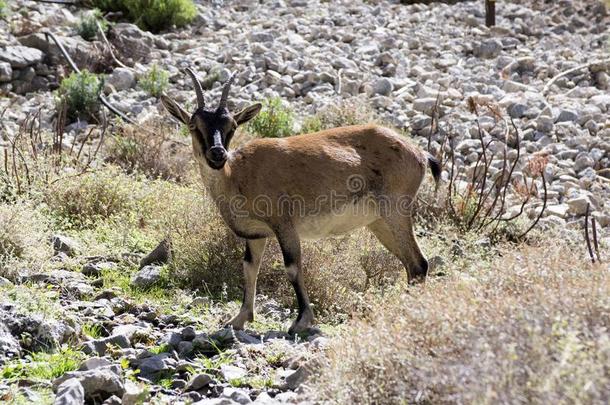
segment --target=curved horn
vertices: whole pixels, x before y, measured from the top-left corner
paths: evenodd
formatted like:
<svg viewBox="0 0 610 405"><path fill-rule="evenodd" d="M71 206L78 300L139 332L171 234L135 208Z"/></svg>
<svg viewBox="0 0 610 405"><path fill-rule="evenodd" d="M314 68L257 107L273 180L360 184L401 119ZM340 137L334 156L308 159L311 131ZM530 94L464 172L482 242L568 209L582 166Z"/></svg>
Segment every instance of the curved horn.
<svg viewBox="0 0 610 405"><path fill-rule="evenodd" d="M230 77L229 78L225 84L223 88L221 97L218 108L220 109L226 107L227 102L230 89L235 77L235 73L231 73Z"/></svg>
<svg viewBox="0 0 610 405"><path fill-rule="evenodd" d="M205 101L202 87L200 82L191 68L186 68L185 71L191 78L193 82L193 84L195 88L197 99L198 108L202 108L205 107Z"/></svg>

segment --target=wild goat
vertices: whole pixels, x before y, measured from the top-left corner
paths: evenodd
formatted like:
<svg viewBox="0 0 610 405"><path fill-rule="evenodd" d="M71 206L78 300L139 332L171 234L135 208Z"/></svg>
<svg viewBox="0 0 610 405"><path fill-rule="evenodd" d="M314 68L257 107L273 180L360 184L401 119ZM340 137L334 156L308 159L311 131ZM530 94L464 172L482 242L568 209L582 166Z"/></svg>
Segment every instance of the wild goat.
<svg viewBox="0 0 610 405"><path fill-rule="evenodd" d="M413 230L412 205L429 164L435 180L439 178L441 169L438 161L389 129L374 125L350 126L279 139L255 139L229 152L230 143L238 126L250 121L261 109L261 103L254 104L235 114L228 112L227 101L233 76L224 85L218 108L207 109L201 84L192 69L185 69L193 81L197 98L197 109L190 115L168 96L162 96L161 100L167 111L188 127L192 137L194 154L204 181L224 220L236 235L247 240L243 264L244 280L243 302L240 312L228 323L236 329L243 329L245 322L253 320L257 277L267 238L275 236L281 248L287 275L295 290L299 308L298 316L290 328L289 333L300 333L312 325L314 317L304 285L301 261L301 239L312 239L343 234L366 225L390 252L399 258L407 270L409 281L426 277L428 264L416 241Z"/></svg>

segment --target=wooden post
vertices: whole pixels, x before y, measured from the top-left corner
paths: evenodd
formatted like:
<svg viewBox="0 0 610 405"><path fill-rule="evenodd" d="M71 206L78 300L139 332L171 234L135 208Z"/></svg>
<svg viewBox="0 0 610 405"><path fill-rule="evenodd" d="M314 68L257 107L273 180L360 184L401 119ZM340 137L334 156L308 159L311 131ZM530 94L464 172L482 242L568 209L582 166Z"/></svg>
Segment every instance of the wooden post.
<svg viewBox="0 0 610 405"><path fill-rule="evenodd" d="M486 27L490 27L495 25L495 5L496 1L494 0L485 0L485 7Z"/></svg>

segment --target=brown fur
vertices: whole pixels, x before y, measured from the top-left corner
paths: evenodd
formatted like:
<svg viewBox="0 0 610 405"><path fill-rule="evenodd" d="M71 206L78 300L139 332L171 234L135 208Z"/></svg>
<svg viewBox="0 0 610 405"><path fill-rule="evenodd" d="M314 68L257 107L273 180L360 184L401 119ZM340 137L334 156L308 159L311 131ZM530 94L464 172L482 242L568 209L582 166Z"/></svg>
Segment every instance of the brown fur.
<svg viewBox="0 0 610 405"><path fill-rule="evenodd" d="M226 161L210 163L210 146L214 137L221 139L227 149L235 127L253 117L260 110L260 105L249 106L226 121L226 109L215 113L198 109L191 118L169 98L163 97L162 102L174 116L189 125L192 135L194 153L203 178L227 225L238 235L247 239L246 257L244 261L244 301L240 313L228 323L235 328L243 328L245 322L253 319L257 274L267 238L276 236L281 247L288 276L295 289L299 306L299 315L291 327L290 332L301 332L310 327L314 316L304 286L301 265L300 240L307 238L317 238L341 234L365 226L373 232L384 246L402 261L411 280L425 277L428 265L414 237L411 207L429 164L437 179L440 173L438 162L391 130L377 125L350 126L280 139L256 139L220 157Z"/></svg>

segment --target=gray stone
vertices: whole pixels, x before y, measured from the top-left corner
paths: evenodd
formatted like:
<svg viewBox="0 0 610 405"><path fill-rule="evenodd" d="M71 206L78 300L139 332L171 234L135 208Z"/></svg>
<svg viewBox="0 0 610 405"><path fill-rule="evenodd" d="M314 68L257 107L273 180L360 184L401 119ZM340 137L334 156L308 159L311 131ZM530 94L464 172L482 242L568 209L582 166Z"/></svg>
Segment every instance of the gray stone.
<svg viewBox="0 0 610 405"><path fill-rule="evenodd" d="M103 402L102 401L102 405L122 405L122 399L115 395L112 395Z"/></svg>
<svg viewBox="0 0 610 405"><path fill-rule="evenodd" d="M161 277L161 267L153 265L149 265L144 267L133 275L129 284L133 287L142 289L146 289L151 287L155 284L160 281Z"/></svg>
<svg viewBox="0 0 610 405"><path fill-rule="evenodd" d="M589 154L585 153L580 153L576 158L574 164L574 169L576 173L578 173L587 168L592 167L595 165L595 161Z"/></svg>
<svg viewBox="0 0 610 405"><path fill-rule="evenodd" d="M53 386L57 388L66 381L71 379L75 379L83 386L86 398L91 398L96 396L100 396L104 398L114 394L122 396L124 392L124 385L121 377L110 367L106 367L85 371L79 371L69 372L60 377L53 382Z"/></svg>
<svg viewBox="0 0 610 405"><path fill-rule="evenodd" d="M245 369L232 365L224 364L220 368L220 372L223 378L227 381L243 378L247 373Z"/></svg>
<svg viewBox="0 0 610 405"><path fill-rule="evenodd" d="M149 395L149 391L141 385L134 382L130 380L125 380L124 387L125 391L121 399L121 405L136 405L143 404L148 399Z"/></svg>
<svg viewBox="0 0 610 405"><path fill-rule="evenodd" d="M10 46L0 50L0 61L8 62L12 68L20 69L41 62L44 55L40 50L18 45L16 46Z"/></svg>
<svg viewBox="0 0 610 405"><path fill-rule="evenodd" d="M580 215L585 215L588 205L592 211L594 206L588 196L583 195L578 197L567 200L567 204L569 208L569 212L573 214Z"/></svg>
<svg viewBox="0 0 610 405"><path fill-rule="evenodd" d="M547 134L552 132L554 125L554 123L551 117L545 116L541 116L536 119L536 126L537 130L543 133Z"/></svg>
<svg viewBox="0 0 610 405"><path fill-rule="evenodd" d="M254 404L263 405L275 405L279 403L279 402L275 400L266 392L261 392L256 398L254 402Z"/></svg>
<svg viewBox="0 0 610 405"><path fill-rule="evenodd" d="M156 355L135 361L133 364L135 366L140 370L140 375L145 378L152 379L156 378L159 374L175 370L175 361L169 353L161 353Z"/></svg>
<svg viewBox="0 0 610 405"><path fill-rule="evenodd" d="M250 33L249 38L251 42L273 42L274 40L274 36L273 34L269 32L259 31L255 31Z"/></svg>
<svg viewBox="0 0 610 405"><path fill-rule="evenodd" d="M489 39L478 43L473 46L473 54L478 57L485 59L492 59L498 56L501 52L503 47L502 42L497 39Z"/></svg>
<svg viewBox="0 0 610 405"><path fill-rule="evenodd" d="M196 335L196 332L193 326L188 326L184 328L183 328L181 332L181 336L182 340L185 340L190 341L194 339Z"/></svg>
<svg viewBox="0 0 610 405"><path fill-rule="evenodd" d="M171 242L167 239L163 239L159 244L153 251L140 260L140 268L153 264L164 264L168 263L171 259Z"/></svg>
<svg viewBox="0 0 610 405"><path fill-rule="evenodd" d="M113 25L109 31L108 36L109 39L116 48L124 55L128 55L129 58L134 61L147 60L151 54L151 50L154 46L155 42L155 36L149 32L140 30L137 25L126 23L119 23Z"/></svg>
<svg viewBox="0 0 610 405"><path fill-rule="evenodd" d="M89 263L84 265L81 272L86 276L94 277L98 277L102 275L103 271L109 270L113 269L117 267L116 263L110 262L99 262L95 263Z"/></svg>
<svg viewBox="0 0 610 405"><path fill-rule="evenodd" d="M222 398L226 398L231 400L239 404L248 404L252 403L252 401L247 393L242 390L230 387L223 389Z"/></svg>
<svg viewBox="0 0 610 405"><path fill-rule="evenodd" d="M385 78L381 78L373 82L372 86L373 94L388 96L392 93L394 87L392 83L389 79Z"/></svg>
<svg viewBox="0 0 610 405"><path fill-rule="evenodd" d="M0 324L3 324L13 337L17 337L29 335L32 339L23 339L20 343L21 349L32 352L47 351L69 341L76 337L76 331L63 321L53 321L45 319L43 315L29 315L17 313L13 310L9 308L8 310L0 309ZM10 348L10 342L7 341L7 348Z"/></svg>
<svg viewBox="0 0 610 405"><path fill-rule="evenodd" d="M211 376L207 374L198 374L192 377L185 387L185 391L197 391L201 389L210 384L213 380Z"/></svg>
<svg viewBox="0 0 610 405"><path fill-rule="evenodd" d="M58 385L54 405L79 405L85 403L85 391L80 381L76 378L71 378Z"/></svg>
<svg viewBox="0 0 610 405"><path fill-rule="evenodd" d="M107 350L109 345L117 346L121 348L130 348L131 344L129 340L126 336L122 335L115 335L104 338L90 341L84 343L81 350L87 354L96 354L100 356L104 356Z"/></svg>
<svg viewBox="0 0 610 405"><path fill-rule="evenodd" d="M567 109L562 109L558 115L555 121L556 123L565 122L573 122L577 121L579 117L577 112L573 110Z"/></svg>
<svg viewBox="0 0 610 405"><path fill-rule="evenodd" d="M51 241L55 254L64 253L69 256L75 256L77 253L79 247L77 242L73 239L69 237L62 235L57 234L51 237Z"/></svg>
<svg viewBox="0 0 610 405"><path fill-rule="evenodd" d="M169 345L173 348L177 348L182 340L183 340L182 335L181 333L177 332L169 332L162 338L161 342Z"/></svg>
<svg viewBox="0 0 610 405"><path fill-rule="evenodd" d="M9 358L18 357L21 351L20 345L17 340L10 332L6 326L2 323L0 323L0 359L5 358Z"/></svg>
<svg viewBox="0 0 610 405"><path fill-rule="evenodd" d="M437 102L437 98L428 97L430 98L422 98L416 99L413 103L413 109L421 112L427 115L431 116L435 108Z"/></svg>
<svg viewBox="0 0 610 405"><path fill-rule="evenodd" d="M128 89L134 87L136 83L136 79L134 74L130 69L118 67L114 69L112 73L107 77L105 83L112 86L115 90L120 91Z"/></svg>
<svg viewBox="0 0 610 405"><path fill-rule="evenodd" d="M517 103L510 105L508 108L508 112L511 118L516 118L516 119L524 117L528 107L526 105L518 103Z"/></svg>
<svg viewBox="0 0 610 405"><path fill-rule="evenodd" d="M0 82L7 82L11 81L12 77L12 69L10 63L6 62L0 62Z"/></svg>
<svg viewBox="0 0 610 405"><path fill-rule="evenodd" d="M110 366L112 363L108 360L104 358L100 357L92 357L82 362L79 367L78 371L85 371L95 369L97 368Z"/></svg>

